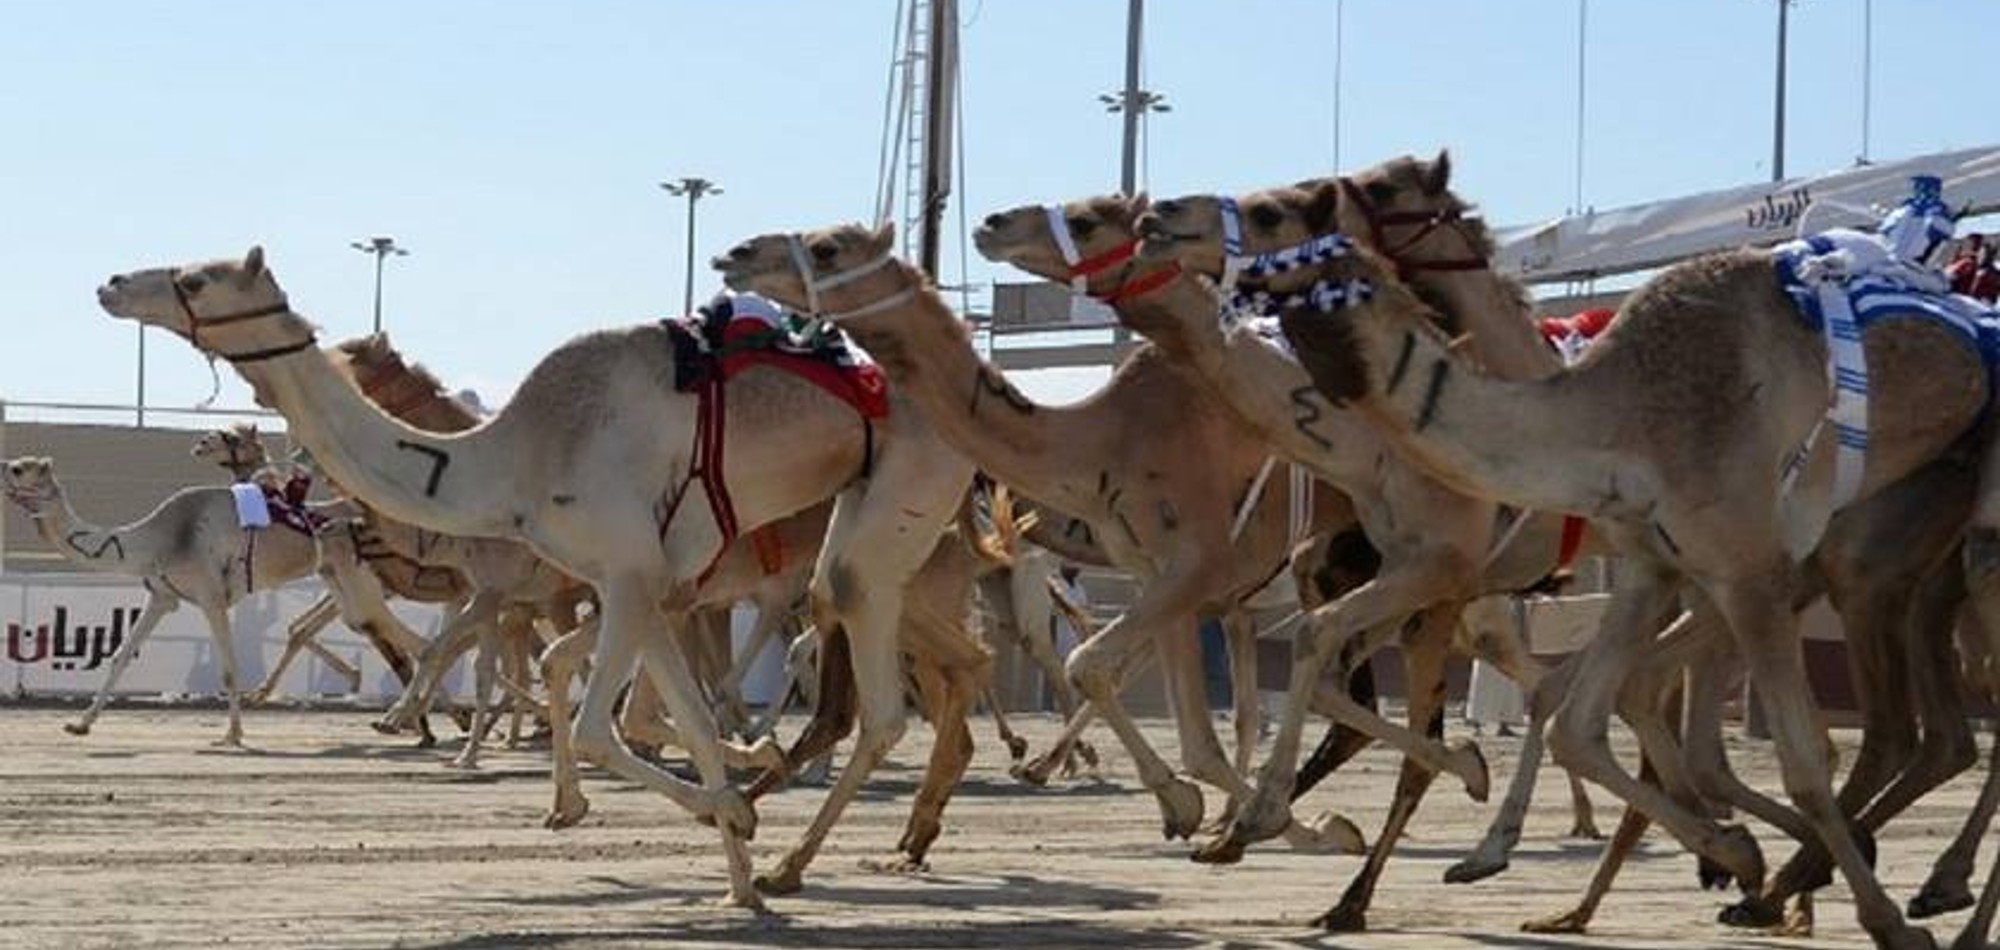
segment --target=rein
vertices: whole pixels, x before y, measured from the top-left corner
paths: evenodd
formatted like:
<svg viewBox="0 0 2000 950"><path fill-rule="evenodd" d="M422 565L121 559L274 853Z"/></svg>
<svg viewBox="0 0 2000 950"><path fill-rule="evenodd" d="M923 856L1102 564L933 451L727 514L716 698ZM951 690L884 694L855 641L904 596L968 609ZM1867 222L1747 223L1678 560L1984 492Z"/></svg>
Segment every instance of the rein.
<svg viewBox="0 0 2000 950"><path fill-rule="evenodd" d="M1370 229L1371 243L1397 267L1399 276L1426 271L1476 271L1489 269L1491 265L1486 255L1477 251L1464 258L1436 260L1414 260L1406 256L1410 250L1439 230L1448 227L1462 238L1470 248L1477 248L1479 243L1463 230L1464 213L1459 207L1443 208L1432 211L1407 211L1387 212L1380 210L1351 178L1343 176L1338 180L1343 199L1351 201L1359 208ZM1418 227L1417 231L1402 242L1392 245L1387 238L1388 227Z"/></svg>
<svg viewBox="0 0 2000 950"><path fill-rule="evenodd" d="M275 303L234 313L204 318L197 314L178 278L180 272L176 270L169 280L177 302L187 319L189 328L186 337L198 349L209 352L199 337L204 326L212 327L268 318L291 312L287 298L282 294ZM233 363L259 362L299 352L316 345L316 335L310 334L300 342L237 354L223 353L218 350L212 352Z"/></svg>

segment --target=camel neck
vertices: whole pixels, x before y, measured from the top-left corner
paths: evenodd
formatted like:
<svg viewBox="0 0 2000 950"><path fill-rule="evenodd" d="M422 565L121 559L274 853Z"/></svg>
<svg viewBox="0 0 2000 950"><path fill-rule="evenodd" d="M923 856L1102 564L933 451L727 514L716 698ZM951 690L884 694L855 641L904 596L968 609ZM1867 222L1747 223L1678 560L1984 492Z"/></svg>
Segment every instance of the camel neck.
<svg viewBox="0 0 2000 950"><path fill-rule="evenodd" d="M1104 418L1091 399L1077 406L1056 407L1035 403L1008 381L1001 369L978 357L966 326L929 287L923 287L906 303L840 323L843 329L880 364L897 394L917 405L927 422L948 442L989 474L1033 497L1073 513L1088 501L1089 485L1067 478L1068 469L1052 462L1088 451L1114 422ZM921 281L913 272L904 275L907 280Z"/></svg>
<svg viewBox="0 0 2000 950"><path fill-rule="evenodd" d="M1549 378L1561 370L1561 361L1536 330L1526 296L1516 284L1490 269L1467 271L1419 271L1411 279L1435 297L1440 307L1459 321L1459 331L1470 336L1467 349L1485 372L1500 379L1532 380Z"/></svg>
<svg viewBox="0 0 2000 950"><path fill-rule="evenodd" d="M77 514L64 493L58 493L51 504L40 513L31 516L38 534L70 563L94 572L125 574L144 573L131 568L139 551L130 550L132 544L124 528L105 528L86 521Z"/></svg>
<svg viewBox="0 0 2000 950"><path fill-rule="evenodd" d="M496 536L512 534L517 522L507 488L514 463L495 437L498 421L460 434L441 435L420 431L391 417L364 396L323 350L310 346L293 353L237 365L239 372L286 416L294 439L305 445L332 480L391 517L452 534ZM294 313L281 315L280 322L304 322Z"/></svg>
<svg viewBox="0 0 2000 950"><path fill-rule="evenodd" d="M1286 332L1298 347L1303 364L1324 393L1351 395L1354 407L1379 426L1411 458L1451 487L1470 495L1534 510L1583 514L1607 513L1618 495L1610 455L1590 447L1616 444L1604 434L1578 429L1605 417L1576 402L1587 395L1572 374L1562 373L1544 380L1506 380L1493 375L1446 346L1439 334L1413 317L1393 318L1379 313L1377 303L1341 314L1293 313L1286 316ZM1328 356L1342 351L1344 333L1363 366Z"/></svg>

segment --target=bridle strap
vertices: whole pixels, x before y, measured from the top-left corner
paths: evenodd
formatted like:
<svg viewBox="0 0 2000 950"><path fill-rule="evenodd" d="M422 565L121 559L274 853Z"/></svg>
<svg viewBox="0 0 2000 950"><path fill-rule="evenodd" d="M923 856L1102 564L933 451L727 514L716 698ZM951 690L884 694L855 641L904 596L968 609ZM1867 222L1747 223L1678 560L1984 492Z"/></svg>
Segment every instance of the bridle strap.
<svg viewBox="0 0 2000 950"><path fill-rule="evenodd" d="M1241 215L1239 205L1233 197L1221 196L1217 199L1222 232L1223 270L1218 287L1225 296L1232 292L1245 263L1243 249Z"/></svg>
<svg viewBox="0 0 2000 950"><path fill-rule="evenodd" d="M1369 225L1371 242L1378 251L1396 265L1399 276L1428 271L1476 271L1490 269L1490 262L1483 253L1461 258L1438 260L1411 259L1407 256L1409 251L1437 231L1449 225L1472 247L1476 243L1458 227L1465 215L1456 207L1425 211L1381 211L1351 178L1343 176L1338 180L1343 197L1356 205ZM1394 246L1387 239L1387 227L1416 227L1418 231Z"/></svg>
<svg viewBox="0 0 2000 950"><path fill-rule="evenodd" d="M1081 273L1078 266L1082 258L1068 225L1061 206L1052 204L1044 206L1049 231L1066 267L1070 270L1069 283L1074 294L1088 295L1088 274Z"/></svg>
<svg viewBox="0 0 2000 950"><path fill-rule="evenodd" d="M1166 286L1182 274L1182 266L1176 262L1166 267L1133 280L1123 282L1112 291L1098 298L1107 305L1114 305L1132 300Z"/></svg>
<svg viewBox="0 0 2000 950"><path fill-rule="evenodd" d="M176 300L188 322L187 338L198 349L208 353L200 338L202 327L213 327L269 318L291 312L288 300L283 294L272 304L215 317L203 317L196 313L191 301L178 280L180 272L176 271L168 281L173 290ZM309 334L303 341L239 354L213 352L234 364L263 361L299 352L316 345L316 335Z"/></svg>
<svg viewBox="0 0 2000 950"><path fill-rule="evenodd" d="M787 250L805 290L808 316L814 319L837 323L843 320L869 315L898 306L915 297L916 287L908 287L888 297L860 308L836 313L824 312L820 302L820 292L842 286L894 265L894 253L886 252L874 259L847 270L822 277L817 275L802 238L794 232L786 236Z"/></svg>

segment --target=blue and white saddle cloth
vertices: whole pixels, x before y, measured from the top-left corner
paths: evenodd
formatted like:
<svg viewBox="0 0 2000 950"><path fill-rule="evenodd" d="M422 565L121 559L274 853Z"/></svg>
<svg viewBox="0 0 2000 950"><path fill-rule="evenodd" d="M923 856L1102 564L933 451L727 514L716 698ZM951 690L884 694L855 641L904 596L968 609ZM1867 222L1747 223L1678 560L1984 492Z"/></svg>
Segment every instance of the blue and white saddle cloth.
<svg viewBox="0 0 2000 950"><path fill-rule="evenodd" d="M1868 442L1869 377L1861 333L1874 322L1886 318L1926 317L1954 331L1981 355L1990 372L2000 359L2000 314L1972 299L1950 293L1941 274L1897 260L1877 237L1861 232L1837 229L1776 246L1772 254L1781 288L1791 298L1804 321L1826 334L1833 400L1825 421L1812 432L1786 472L1788 489L1824 427L1832 426L1836 445L1833 509L1852 501L1860 488Z"/></svg>

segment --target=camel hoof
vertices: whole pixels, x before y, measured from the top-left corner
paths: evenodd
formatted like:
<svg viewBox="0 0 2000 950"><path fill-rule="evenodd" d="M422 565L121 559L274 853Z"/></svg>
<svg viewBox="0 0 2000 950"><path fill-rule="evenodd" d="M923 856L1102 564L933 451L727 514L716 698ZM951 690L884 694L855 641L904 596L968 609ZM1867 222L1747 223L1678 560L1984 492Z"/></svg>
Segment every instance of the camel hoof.
<svg viewBox="0 0 2000 950"><path fill-rule="evenodd" d="M1204 804L1200 790L1192 784L1177 778L1169 778L1165 785L1154 790L1163 815L1163 835L1166 840L1189 839L1201 825Z"/></svg>
<svg viewBox="0 0 2000 950"><path fill-rule="evenodd" d="M1697 855L1698 866L1697 870L1699 886L1703 890L1723 891L1729 889L1734 879L1729 870L1705 856Z"/></svg>
<svg viewBox="0 0 2000 950"><path fill-rule="evenodd" d="M1329 811L1310 823L1301 823L1297 826L1309 836L1306 850L1318 852L1332 851L1352 855L1365 854L1368 849L1365 837L1357 825L1342 815Z"/></svg>
<svg viewBox="0 0 2000 950"><path fill-rule="evenodd" d="M385 718L371 721L370 725L373 730L382 735L397 735L402 731L393 719Z"/></svg>
<svg viewBox="0 0 2000 950"><path fill-rule="evenodd" d="M243 745L240 734L228 734L210 743L210 747L220 749L243 750Z"/></svg>
<svg viewBox="0 0 2000 950"><path fill-rule="evenodd" d="M755 889L762 894L773 896L784 896L798 893L803 887L799 873L788 867L783 871L759 875L754 880Z"/></svg>
<svg viewBox="0 0 2000 950"><path fill-rule="evenodd" d="M1579 909L1562 914L1526 922L1521 925L1522 932L1541 934L1584 934L1590 917Z"/></svg>
<svg viewBox="0 0 2000 950"><path fill-rule="evenodd" d="M444 763L444 767L452 770L474 772L479 771L479 765L475 758L454 757Z"/></svg>
<svg viewBox="0 0 2000 950"><path fill-rule="evenodd" d="M1024 738L1017 736L1009 736L1006 741L1011 761L1018 764L1025 759L1028 749L1028 743Z"/></svg>
<svg viewBox="0 0 2000 950"><path fill-rule="evenodd" d="M417 749L424 750L435 748L438 744L438 740L435 735L429 732L424 732L418 738L413 747Z"/></svg>
<svg viewBox="0 0 2000 950"><path fill-rule="evenodd" d="M1606 836L1592 823L1588 820L1576 822L1568 832L1568 837L1575 839L1593 841L1603 841Z"/></svg>
<svg viewBox="0 0 2000 950"><path fill-rule="evenodd" d="M771 913L761 896L753 889L744 893L730 893L721 898L718 902L719 906L729 909L737 909L750 911L759 915L766 915Z"/></svg>
<svg viewBox="0 0 2000 950"><path fill-rule="evenodd" d="M1367 928L1365 909L1343 902L1315 919L1312 924L1328 932L1337 933L1354 933L1365 932Z"/></svg>
<svg viewBox="0 0 2000 950"><path fill-rule="evenodd" d="M65 723L62 727L65 732L74 736L86 736L90 734L91 728L90 724L80 723Z"/></svg>
<svg viewBox="0 0 2000 950"><path fill-rule="evenodd" d="M1196 863L1212 865L1232 865L1241 861L1247 849L1246 845L1225 831L1199 847L1190 856L1190 860Z"/></svg>
<svg viewBox="0 0 2000 950"><path fill-rule="evenodd" d="M1782 908L1758 895L1750 895L1735 904L1725 907L1717 914L1717 922L1727 926L1746 929L1766 929L1776 927L1784 921Z"/></svg>
<svg viewBox="0 0 2000 950"><path fill-rule="evenodd" d="M1055 751L1053 749L1027 762L1025 767L1017 766L1010 769L1010 773L1019 781L1035 787L1045 787L1057 766L1056 761L1051 757Z"/></svg>
<svg viewBox="0 0 2000 950"><path fill-rule="evenodd" d="M1098 754L1091 742L1079 741L1074 744L1074 754L1080 757L1090 771L1099 768L1100 762Z"/></svg>
<svg viewBox="0 0 2000 950"><path fill-rule="evenodd" d="M544 827L550 830L560 830L575 826L589 813L590 807L588 799L579 794L572 799L560 799L544 818Z"/></svg>
<svg viewBox="0 0 2000 950"><path fill-rule="evenodd" d="M1452 756L1457 762L1453 770L1464 782L1468 794L1475 802L1484 803L1489 800L1491 784L1488 764L1478 743L1468 740L1462 740L1452 751Z"/></svg>
<svg viewBox="0 0 2000 950"><path fill-rule="evenodd" d="M259 688L242 695L241 700L245 706L260 706L267 702L271 694L271 690Z"/></svg>
<svg viewBox="0 0 2000 950"><path fill-rule="evenodd" d="M1290 780L1273 785L1267 782L1260 785L1257 794L1243 804L1231 828L1230 835L1248 844L1269 840L1283 834L1291 819L1288 802L1282 800L1275 802L1262 790L1266 787L1279 787L1290 788Z"/></svg>
<svg viewBox="0 0 2000 950"><path fill-rule="evenodd" d="M1964 879L1945 882L1932 880L1925 883L1920 892L1909 900L1906 915L1912 919L1924 919L1972 907L1976 900Z"/></svg>
<svg viewBox="0 0 2000 950"><path fill-rule="evenodd" d="M1738 886L1746 893L1753 894L1762 892L1765 882L1766 864L1757 841L1748 828L1742 825L1723 826L1718 846L1725 851L1735 851L1735 861L1722 860L1718 861L1735 872Z"/></svg>
<svg viewBox="0 0 2000 950"><path fill-rule="evenodd" d="M1496 875L1508 869L1511 863L1506 859L1494 860L1481 857L1467 857L1447 868L1443 877L1444 882L1450 884L1465 884L1474 883Z"/></svg>
<svg viewBox="0 0 2000 950"><path fill-rule="evenodd" d="M872 873L895 875L910 875L927 873L931 870L927 861L902 853L887 858L879 859L864 858L858 863L861 868Z"/></svg>

